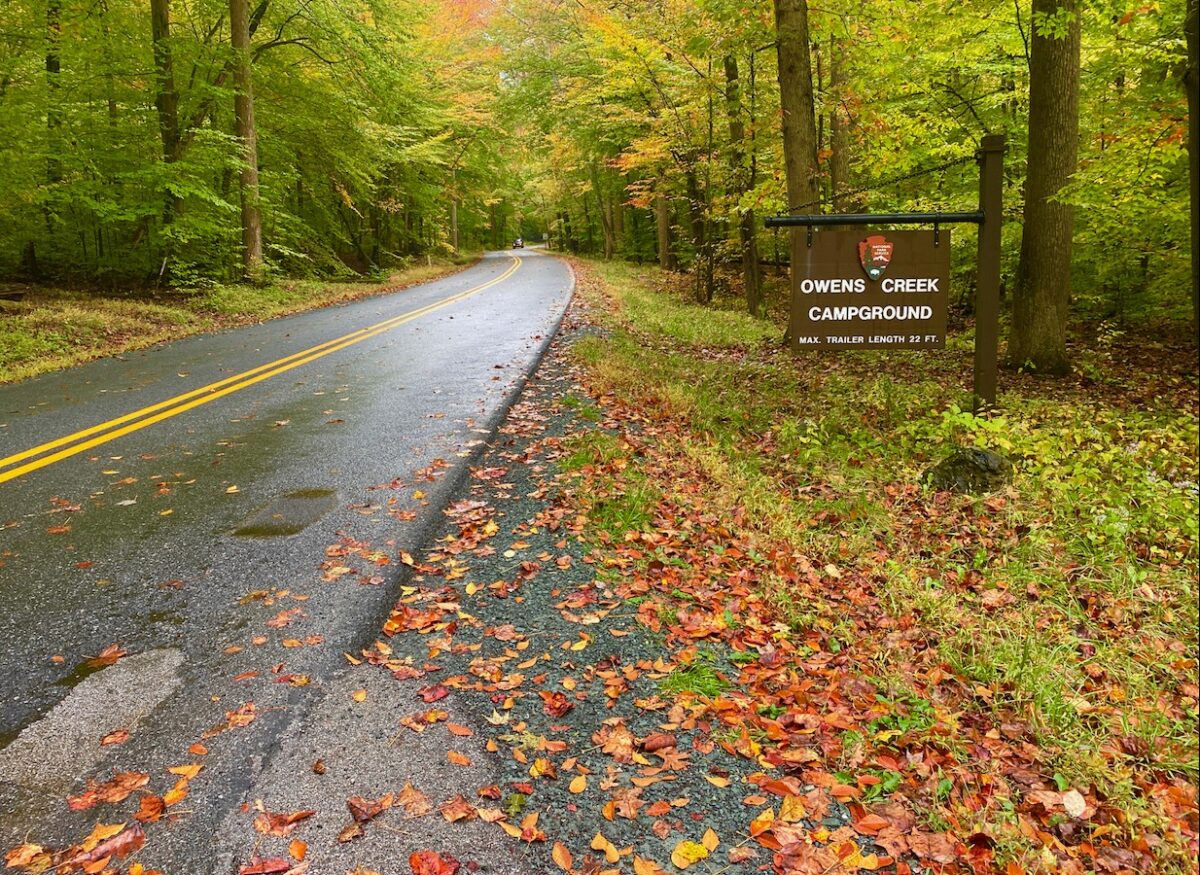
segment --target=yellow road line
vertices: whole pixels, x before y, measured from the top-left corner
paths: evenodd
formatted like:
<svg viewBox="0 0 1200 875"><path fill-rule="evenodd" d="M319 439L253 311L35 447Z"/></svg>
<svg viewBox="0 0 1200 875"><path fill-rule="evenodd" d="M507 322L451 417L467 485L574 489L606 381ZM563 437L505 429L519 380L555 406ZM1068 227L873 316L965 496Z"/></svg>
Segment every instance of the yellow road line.
<svg viewBox="0 0 1200 875"><path fill-rule="evenodd" d="M513 263L499 276L487 282L432 304L342 336L299 352L88 428L1 459L0 467L5 467L64 445L71 444L58 452L0 473L0 484L212 401L380 334L485 290L502 282L514 274L521 264L521 258L513 256ZM74 443L90 435L98 435L80 443Z"/></svg>

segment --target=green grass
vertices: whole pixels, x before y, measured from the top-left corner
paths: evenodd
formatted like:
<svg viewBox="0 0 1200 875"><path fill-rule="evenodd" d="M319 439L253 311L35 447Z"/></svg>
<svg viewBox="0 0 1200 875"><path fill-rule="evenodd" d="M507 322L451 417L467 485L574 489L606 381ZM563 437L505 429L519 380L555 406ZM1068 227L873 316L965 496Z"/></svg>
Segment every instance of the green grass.
<svg viewBox="0 0 1200 875"><path fill-rule="evenodd" d="M659 681L659 688L662 693L673 697L685 694L714 698L729 688L729 683L719 673L711 661L702 656L691 662L675 669Z"/></svg>
<svg viewBox="0 0 1200 875"><path fill-rule="evenodd" d="M819 564L830 563L875 583L875 593L892 617L913 619L949 669L987 693L971 706L1020 717L1032 727L1060 779L1123 799L1135 821L1151 803L1132 789L1135 774L1197 777L1197 705L1184 686L1197 672L1198 426L1193 402L1126 402L1121 392L1144 376L1084 352L1093 387L1032 384L1004 377L1000 412L983 419L965 411L970 371L970 337L953 336L946 351L792 356L778 349L782 327L726 308L701 308L668 288L657 270L596 263L589 268L600 282L580 285L598 306L606 335L582 340L574 349L598 389L628 399L640 412L682 423L686 431L667 451L704 475L714 513L741 508L761 538L789 543ZM938 498L916 485L924 469L960 444L982 446L1008 455L1016 465L1015 487L1000 496ZM836 646L857 647L854 634L827 605L803 602L768 579L762 585L792 630L829 630ZM869 671L888 679L897 720L907 719L923 698L886 647L869 655ZM1152 762L1101 753L1120 735L1142 740L1154 752ZM663 681L687 690L711 677L675 674ZM648 500L656 488L669 497L670 481L637 485ZM593 455L601 438L588 437Z"/></svg>
<svg viewBox="0 0 1200 875"><path fill-rule="evenodd" d="M159 294L115 294L46 288L31 289L21 301L0 300L0 383L13 382L101 357L116 355L197 333L249 323L364 297L401 286L422 282L455 270L456 266L442 260L401 270L382 282L331 283L312 280L280 280L264 286L218 285L192 291L175 291Z"/></svg>

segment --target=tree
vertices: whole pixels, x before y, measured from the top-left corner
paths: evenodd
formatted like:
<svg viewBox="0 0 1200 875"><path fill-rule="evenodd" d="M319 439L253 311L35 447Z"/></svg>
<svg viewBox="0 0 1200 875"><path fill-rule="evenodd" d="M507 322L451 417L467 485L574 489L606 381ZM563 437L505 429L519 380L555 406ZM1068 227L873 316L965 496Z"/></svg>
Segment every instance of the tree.
<svg viewBox="0 0 1200 875"><path fill-rule="evenodd" d="M1200 144L1197 137L1198 116L1200 112L1200 0L1188 0L1185 26L1187 46L1187 60L1183 81L1188 103L1188 143L1189 165L1190 217L1191 235L1190 239L1191 261L1192 328L1194 336L1200 325L1200 245L1197 241L1200 237Z"/></svg>
<svg viewBox="0 0 1200 875"><path fill-rule="evenodd" d="M240 187L242 242L242 262L244 277L250 280L261 279L263 264L262 231L258 161L257 130L255 121L252 82L248 1L244 0L230 0L231 44L234 53L235 113L236 133L242 145L242 166L240 170Z"/></svg>
<svg viewBox="0 0 1200 875"><path fill-rule="evenodd" d="M1013 314L1008 353L1011 364L1031 367L1040 373L1063 374L1071 369L1066 347L1066 329L1071 290L1071 264L1074 223L1074 206L1058 197L1076 170L1078 144L1081 19L1079 0L1034 0L1030 64L1029 124L1025 211L1020 257L1013 297Z"/></svg>
<svg viewBox="0 0 1200 875"><path fill-rule="evenodd" d="M819 171L817 161L817 146L809 24L807 0L773 0L777 34L778 76L782 114L782 137L787 190L788 210L814 209L819 203L818 192Z"/></svg>
<svg viewBox="0 0 1200 875"><path fill-rule="evenodd" d="M745 127L742 117L742 104L737 59L733 54L727 54L724 59L724 68L726 84L726 107L728 118L730 149L730 160L732 168L731 195L739 199L754 185L745 142ZM739 241L741 246L743 282L748 312L754 315L762 315L763 303L756 234L756 223L754 210L749 207L741 210L738 225Z"/></svg>

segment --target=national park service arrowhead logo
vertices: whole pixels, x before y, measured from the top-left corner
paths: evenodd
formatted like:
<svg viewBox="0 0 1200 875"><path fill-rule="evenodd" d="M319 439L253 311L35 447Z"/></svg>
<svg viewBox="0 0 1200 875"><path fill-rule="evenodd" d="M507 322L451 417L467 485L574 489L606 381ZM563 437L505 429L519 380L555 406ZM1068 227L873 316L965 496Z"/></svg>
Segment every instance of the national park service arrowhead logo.
<svg viewBox="0 0 1200 875"><path fill-rule="evenodd" d="M858 250L860 263L870 279L876 281L882 276L890 262L894 248L894 244L881 235L872 235L858 243Z"/></svg>

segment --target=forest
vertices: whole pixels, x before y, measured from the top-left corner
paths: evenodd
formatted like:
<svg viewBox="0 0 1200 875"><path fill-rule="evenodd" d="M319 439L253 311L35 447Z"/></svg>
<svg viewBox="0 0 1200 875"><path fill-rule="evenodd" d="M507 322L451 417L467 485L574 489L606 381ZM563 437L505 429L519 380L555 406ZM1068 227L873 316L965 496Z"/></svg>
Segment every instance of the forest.
<svg viewBox="0 0 1200 875"><path fill-rule="evenodd" d="M1067 318L1182 324L1196 315L1187 137L1195 103L1195 3L1061 0L955 2L743 2L483 0L231 0L14 0L0 9L0 276L96 288L162 288L284 276L371 277L416 256L505 247L518 234L575 252L646 262L687 273L701 303L720 293L742 296L753 313L764 308L762 267L786 261L787 243L763 228L763 217L794 212L953 210L973 207L977 183L974 154L982 135L1005 135L1003 292L1012 312L1011 361L1046 371L1065 371ZM973 249L956 246L959 304L969 316Z"/></svg>

